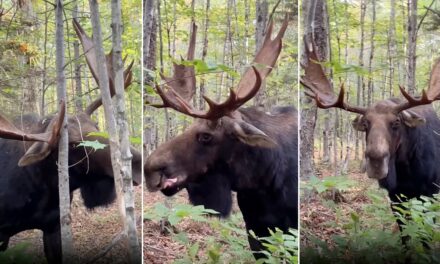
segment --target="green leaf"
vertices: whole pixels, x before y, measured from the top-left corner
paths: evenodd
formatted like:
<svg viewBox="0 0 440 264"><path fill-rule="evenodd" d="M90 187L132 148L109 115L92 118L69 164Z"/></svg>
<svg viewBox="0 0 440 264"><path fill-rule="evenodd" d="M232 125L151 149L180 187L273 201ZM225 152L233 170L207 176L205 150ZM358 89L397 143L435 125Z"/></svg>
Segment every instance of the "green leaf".
<svg viewBox="0 0 440 264"><path fill-rule="evenodd" d="M97 150L103 149L108 145L104 144L103 144L96 140L92 141L83 141L79 144L76 146L81 147L88 147L92 148L96 151Z"/></svg>

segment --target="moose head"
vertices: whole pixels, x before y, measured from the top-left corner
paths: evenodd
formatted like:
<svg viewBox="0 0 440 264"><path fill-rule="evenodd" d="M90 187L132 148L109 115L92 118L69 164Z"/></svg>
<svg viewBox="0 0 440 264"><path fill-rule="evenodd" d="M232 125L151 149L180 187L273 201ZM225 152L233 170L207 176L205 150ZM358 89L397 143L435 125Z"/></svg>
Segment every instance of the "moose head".
<svg viewBox="0 0 440 264"><path fill-rule="evenodd" d="M88 147L79 147L80 142L97 140L108 145L108 139L88 134L99 131L97 125L91 118L92 113L102 105L102 101L100 97L94 101L82 112L67 116L67 128L69 137L69 171L71 175L72 189L80 187L84 198L101 195L98 193L93 194L94 191L104 191L82 184L90 180L99 181L113 181L113 175L110 156L110 151L108 147L98 150L94 150ZM11 122L0 115L0 138L16 140L26 142L18 146L26 148L24 153L13 166L26 167L30 169L52 168L56 164L58 144L62 122L65 116L65 102L61 102L61 111L55 115L37 119L28 115L21 118L15 122ZM98 84L97 67L92 40L87 36L78 22L73 21L74 28L84 48L87 63ZM140 153L132 147L133 159L133 180L136 185L141 183L142 164ZM107 56L107 63L109 74L111 96L115 94L112 69L112 57L110 52ZM132 83L132 62L124 72L125 89ZM87 207L93 207L97 202L85 200ZM102 200L111 200L110 196Z"/></svg>
<svg viewBox="0 0 440 264"><path fill-rule="evenodd" d="M196 83L194 67L174 63L174 76L170 77L161 76L165 82L162 86L157 85L156 90L164 103L155 107L167 107L189 116L196 118L195 122L182 134L158 147L147 159L144 168L147 187L151 192L160 190L167 195L173 195L188 184L199 181L216 167L230 168L229 174L241 173L231 168L234 158L246 159L247 148L273 148L277 146L276 140L271 137L249 121L249 117L244 115L240 107L253 98L259 90L262 82L272 70L281 51L283 36L288 24L286 19L276 37L272 41L271 36L273 25L272 21L267 29L267 33L261 48L254 58L253 66L246 70L235 89L230 89L228 98L222 103L215 102L207 97L203 96L210 109L204 111L196 109L190 103L195 93ZM197 27L193 24L187 56L187 60L193 60L194 56ZM258 69L254 66L263 66Z"/></svg>
<svg viewBox="0 0 440 264"><path fill-rule="evenodd" d="M439 100L440 86L440 64L438 60L434 65L432 70L428 91L422 91L422 96L418 98L408 94L401 85L400 90L405 100L395 98L379 101L367 107L353 106L344 101L345 90L342 84L338 96L333 92L332 85L330 81L327 77L316 53L316 45L305 42L305 51L308 58L308 64L304 68L305 74L301 78L301 83L307 88L306 94L314 99L318 107L323 109L334 108L339 108L359 115L351 122L355 130L365 132L366 142L365 158L366 164L366 170L368 177L380 180L386 178L389 174L390 170L394 170L393 163L396 153L405 141L406 130L424 125L426 116L423 113L423 109L415 107L431 104L434 100Z"/></svg>

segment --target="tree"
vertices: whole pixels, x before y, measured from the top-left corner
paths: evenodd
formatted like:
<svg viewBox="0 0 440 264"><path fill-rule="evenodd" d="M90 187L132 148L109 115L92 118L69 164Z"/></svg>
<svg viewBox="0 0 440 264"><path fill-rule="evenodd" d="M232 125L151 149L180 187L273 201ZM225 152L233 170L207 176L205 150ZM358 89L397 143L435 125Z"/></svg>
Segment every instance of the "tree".
<svg viewBox="0 0 440 264"><path fill-rule="evenodd" d="M416 84L415 78L416 62L417 35L417 0L408 0L408 22L407 26L408 38L407 48L408 52L407 57L407 79L408 91L412 94L415 92Z"/></svg>
<svg viewBox="0 0 440 264"><path fill-rule="evenodd" d="M314 145L314 130L316 125L317 109L315 104L306 96L302 96L301 123L300 137L301 141L300 148L300 172L301 178L306 179L314 175L313 155ZM321 60L325 60L328 52L328 34L326 30L327 16L324 0L314 0L303 3L303 9L306 10L304 18L304 38L308 40L308 43L314 42L318 50L317 52ZM303 56L302 60L303 64L307 62Z"/></svg>
<svg viewBox="0 0 440 264"><path fill-rule="evenodd" d="M61 243L63 263L72 263L73 249L70 208L70 193L68 167L68 143L67 118L65 115L60 133L58 160L59 179L58 177L59 193L60 215ZM56 5L56 58L57 80L57 93L58 101L62 102L66 102L66 83L64 71L65 60L64 57L64 38L63 15L63 0L57 0ZM65 111L67 106L64 103L60 105L59 111ZM62 110L61 107L65 108Z"/></svg>
<svg viewBox="0 0 440 264"><path fill-rule="evenodd" d="M116 122L118 131L119 141L120 152L121 167L119 171L121 175L115 176L115 188L122 189L123 201L122 205L125 205L124 221L125 227L125 231L128 236L130 263L141 263L141 252L136 229L136 222L133 190L132 169L132 155L130 149L129 130L125 111L124 84L124 67L122 57L122 29L121 6L120 0L112 0L112 31L113 65L115 88ZM118 183L117 181L120 176L122 181Z"/></svg>
<svg viewBox="0 0 440 264"><path fill-rule="evenodd" d="M131 166L126 164L131 162L131 154L127 145L127 139L123 138L123 153L121 153L121 148L117 125L117 121L113 112L113 107L109 87L109 80L107 71L106 60L104 52L99 14L99 8L97 0L90 0L89 2L92 22L94 46L95 47L97 64L102 66L98 68L98 76L99 84L106 122L106 127L109 134L109 139L111 154L112 165L117 196L121 212L121 220L123 223L125 237L129 231L128 237L130 237L129 250L130 263L140 263L140 253L139 244L137 241L136 230L133 231L134 213L134 207L132 203L126 203L125 199L130 199L132 190L131 186L124 185L128 177L131 184ZM119 2L112 2L112 12L113 30L117 29L119 35L122 26L120 22L120 14L113 13L115 8L120 10ZM115 77L115 86L120 86L124 81L121 75L122 62L121 58L112 58L116 60L113 65L115 65L114 70L118 73ZM117 106L119 120L125 118L124 109L124 105L120 102L121 98ZM121 54L120 36L113 36L118 42L114 52ZM126 123L120 132L127 137ZM119 87L117 96L121 97L121 92ZM135 241L132 240L133 232L136 237ZM130 171L127 171L127 166L130 167ZM115 18L119 15L119 19Z"/></svg>

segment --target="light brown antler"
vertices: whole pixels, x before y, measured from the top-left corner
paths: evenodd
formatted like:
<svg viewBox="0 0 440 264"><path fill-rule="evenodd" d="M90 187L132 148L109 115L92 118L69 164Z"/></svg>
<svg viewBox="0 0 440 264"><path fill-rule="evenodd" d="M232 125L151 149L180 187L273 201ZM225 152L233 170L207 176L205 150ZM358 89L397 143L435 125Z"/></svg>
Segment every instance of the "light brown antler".
<svg viewBox="0 0 440 264"><path fill-rule="evenodd" d="M172 77L167 77L162 73L160 73L161 77L165 82L164 89L157 85L156 88L157 92L162 99L163 103L162 105L152 105L155 107L169 107L181 112L185 112L185 107L182 107L180 101L190 102L195 93L196 85L195 73L194 66L190 65L184 65L184 62L182 58L182 64L180 64L173 62L174 73ZM193 21L192 26L192 34L190 38L186 60L189 61L194 60L195 46L196 42L197 28L196 24Z"/></svg>
<svg viewBox="0 0 440 264"><path fill-rule="evenodd" d="M76 19L73 19L73 26L81 43L82 44L86 59L86 61L95 80L99 86L98 74L97 76L98 69L95 52L93 40L86 34L84 30L81 26ZM114 77L112 55L112 50L106 57L107 70L109 78L109 87L111 96L114 96L115 92L114 81ZM124 88L126 89L132 82L132 67L135 61L132 61L124 71ZM98 98L86 107L85 113L90 115L98 108L102 105L102 99ZM124 62L125 64L125 57Z"/></svg>
<svg viewBox="0 0 440 264"><path fill-rule="evenodd" d="M258 71L254 65L245 72L236 89L230 89L229 97L223 103L218 103L213 101L204 95L203 97L209 106L207 111L196 110L189 102L188 98L184 97L180 87L172 86L165 90L158 86L156 88L158 93L164 102L164 106L170 107L180 112L193 117L214 120L218 119L224 116L232 116L233 112L255 96L260 88L263 80L272 70L281 51L282 43L282 39L288 25L288 18L287 15L276 37L272 41L271 36L273 28L273 21L271 21L267 30L265 38L261 48L255 57L253 64L265 66ZM191 44L195 44L195 29L193 33L189 49L195 49ZM195 90L195 78L194 85L190 87ZM173 77L165 80L172 81ZM174 76L177 76L176 71Z"/></svg>
<svg viewBox="0 0 440 264"><path fill-rule="evenodd" d="M422 97L418 98L413 97L407 93L403 86L399 86L400 91L407 101L395 106L394 110L395 114L405 110L416 106L429 104L437 100L440 100L440 58L435 63L431 72L430 79L429 88L428 86L428 91L422 90Z"/></svg>
<svg viewBox="0 0 440 264"><path fill-rule="evenodd" d="M52 129L47 132L36 134L27 133L19 129L15 126L6 118L0 115L0 138L24 141L34 141L47 142L51 147L55 146L58 142L60 129L65 115L65 102L61 100L60 107L61 111L57 115L57 119L55 116L47 126Z"/></svg>
<svg viewBox="0 0 440 264"><path fill-rule="evenodd" d="M316 48L314 44L310 45L305 39L305 51L308 59L307 66L303 66L305 73L300 80L301 84L305 86L309 90L306 90L306 94L314 99L318 107L324 109L335 107L336 108L340 108L350 112L361 114L365 114L366 108L356 106L352 106L345 102L344 99L345 90L342 84L338 96L334 93L331 82L326 75L316 53Z"/></svg>

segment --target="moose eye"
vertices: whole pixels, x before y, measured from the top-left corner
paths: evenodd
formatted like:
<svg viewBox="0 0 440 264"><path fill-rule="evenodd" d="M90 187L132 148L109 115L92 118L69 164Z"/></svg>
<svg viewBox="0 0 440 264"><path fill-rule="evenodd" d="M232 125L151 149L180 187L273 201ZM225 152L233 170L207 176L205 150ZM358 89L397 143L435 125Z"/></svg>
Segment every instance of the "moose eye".
<svg viewBox="0 0 440 264"><path fill-rule="evenodd" d="M401 123L400 119L397 119L391 123L391 128L394 130L400 129L399 128L401 124Z"/></svg>
<svg viewBox="0 0 440 264"><path fill-rule="evenodd" d="M211 142L213 137L211 134L207 133L199 133L197 136L198 143L199 142L203 144L207 144Z"/></svg>
<svg viewBox="0 0 440 264"><path fill-rule="evenodd" d="M362 125L365 130L367 130L369 126L369 121L365 119L363 120L362 121Z"/></svg>

